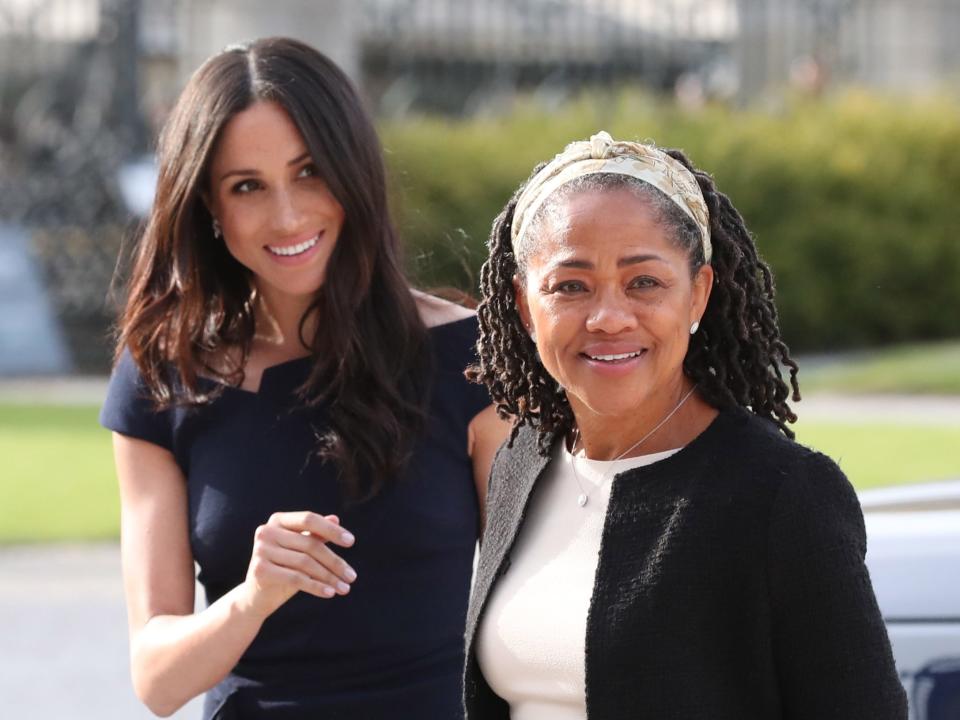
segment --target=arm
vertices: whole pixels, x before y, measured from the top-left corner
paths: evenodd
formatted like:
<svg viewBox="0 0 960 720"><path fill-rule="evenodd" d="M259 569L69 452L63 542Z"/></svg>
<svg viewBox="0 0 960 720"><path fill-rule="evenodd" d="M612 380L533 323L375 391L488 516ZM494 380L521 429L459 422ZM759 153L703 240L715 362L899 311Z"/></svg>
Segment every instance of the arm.
<svg viewBox="0 0 960 720"><path fill-rule="evenodd" d="M831 720L907 720L906 695L896 673L889 641L864 562L866 542L863 518L855 493L840 469L826 457L813 452L798 461L796 475L784 479L772 509L768 557L773 624L774 652L785 718Z"/></svg>
<svg viewBox="0 0 960 720"><path fill-rule="evenodd" d="M486 498L491 468L496 451L509 436L511 423L500 418L492 404L473 417L468 427L468 452L472 460L474 475L481 514L481 536L486 519Z"/></svg>
<svg viewBox="0 0 960 720"><path fill-rule="evenodd" d="M114 433L114 450L121 497L121 547L125 593L127 601L132 675L135 693L156 715L169 716L190 699L214 686L232 669L257 634L264 620L299 589L325 599L347 592L356 574L326 546L327 541L346 546L352 544L352 536L341 529L335 516L324 518L312 513L278 513L258 529L246 580L200 613L194 614L194 579L188 527L186 481L169 451L156 445Z"/></svg>

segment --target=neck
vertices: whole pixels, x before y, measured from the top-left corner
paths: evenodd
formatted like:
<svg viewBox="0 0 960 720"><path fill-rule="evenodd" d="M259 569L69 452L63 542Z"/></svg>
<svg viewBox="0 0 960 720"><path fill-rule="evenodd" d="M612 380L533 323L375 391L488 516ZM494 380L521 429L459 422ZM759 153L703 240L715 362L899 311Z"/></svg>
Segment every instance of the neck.
<svg viewBox="0 0 960 720"><path fill-rule="evenodd" d="M684 446L704 429L715 416L717 412L698 396L692 382L682 376L675 384L642 403L642 407L625 416L600 415L579 403L575 397L570 399L576 420L579 443L588 459L611 460L671 450Z"/></svg>
<svg viewBox="0 0 960 720"><path fill-rule="evenodd" d="M255 305L254 314L256 326L254 342L270 349L272 353L293 357L301 356L310 349L317 327L317 318L313 314L303 326L303 337L301 341L301 321L311 302L311 297L289 295L277 292L262 292L258 290Z"/></svg>

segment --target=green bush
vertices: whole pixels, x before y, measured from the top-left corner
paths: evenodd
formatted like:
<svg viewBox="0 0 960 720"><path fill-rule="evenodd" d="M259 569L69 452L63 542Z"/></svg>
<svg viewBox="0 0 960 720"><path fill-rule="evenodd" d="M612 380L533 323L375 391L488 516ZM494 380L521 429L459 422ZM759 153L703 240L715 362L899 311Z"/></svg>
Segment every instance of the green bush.
<svg viewBox="0 0 960 720"><path fill-rule="evenodd" d="M960 244L954 236L960 225L960 206L953 195L960 186L960 106L943 98L910 103L854 92L823 102L795 102L776 112L740 111L715 106L693 113L639 94L626 92L615 96L589 96L554 114L523 105L508 117L454 122L429 117L382 127L401 229L406 240L414 276L425 286L449 285L474 291L492 220L536 163L553 157L567 142L606 128L617 138L653 140L661 146L683 148L698 166L710 171L744 216L777 279L779 308L786 338L794 349L805 351L960 336Z"/></svg>

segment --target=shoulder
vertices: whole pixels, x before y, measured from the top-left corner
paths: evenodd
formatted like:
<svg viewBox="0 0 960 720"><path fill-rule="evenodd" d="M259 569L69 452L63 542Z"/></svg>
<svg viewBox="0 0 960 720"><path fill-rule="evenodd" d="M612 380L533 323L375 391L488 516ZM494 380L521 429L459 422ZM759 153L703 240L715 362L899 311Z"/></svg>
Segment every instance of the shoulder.
<svg viewBox="0 0 960 720"><path fill-rule="evenodd" d="M823 541L830 537L844 536L856 545L862 543L863 520L856 491L836 461L822 453L784 436L772 423L742 410L732 425L741 429L729 437L728 453L740 470L736 475L745 480L745 491L767 496L771 537L780 538L780 543L803 543L803 537L809 541L816 537Z"/></svg>
<svg viewBox="0 0 960 720"><path fill-rule="evenodd" d="M709 430L710 442L697 443L698 449L693 458L699 469L699 475L709 477L708 490L753 506L760 512L781 512L793 507L826 504L847 508L856 503L856 496L843 472L834 460L819 452L785 436L773 422L759 417L743 408L724 409L717 420L717 427Z"/></svg>
<svg viewBox="0 0 960 720"><path fill-rule="evenodd" d="M859 549L861 556L865 551L865 532L863 516L855 489L837 463L829 457L814 450L803 448L804 452L798 454L795 462L783 475L777 486L770 517L771 536L780 537L782 542L799 542L804 538L818 538L822 543L830 544L842 538Z"/></svg>
<svg viewBox="0 0 960 720"><path fill-rule="evenodd" d="M117 403L128 403L137 400L151 400L149 389L142 373L128 348L124 348L118 357L112 370L108 386L106 405Z"/></svg>
<svg viewBox="0 0 960 720"><path fill-rule="evenodd" d="M722 411L718 419L718 431L715 435L714 450L732 470L751 470L751 474L766 473L785 476L795 475L810 462L816 465L832 466L839 474L839 469L831 459L793 439L788 438L772 421L760 417L742 408L730 408Z"/></svg>
<svg viewBox="0 0 960 720"><path fill-rule="evenodd" d="M431 346L440 368L462 375L465 369L477 361L476 348L479 328L477 316L473 310L451 301L415 290L411 290L421 317L428 330Z"/></svg>
<svg viewBox="0 0 960 720"><path fill-rule="evenodd" d="M491 404L489 393L484 385L469 381L464 372L478 361L477 344L479 326L476 314L471 310L453 302L418 291L412 290L420 315L428 329L431 352L435 402L454 408L458 415L469 421Z"/></svg>
<svg viewBox="0 0 960 720"><path fill-rule="evenodd" d="M169 449L172 444L170 423L171 417L169 410L160 409L131 353L125 349L119 357L110 378L106 396L100 412L100 424L106 428L118 433L145 440Z"/></svg>
<svg viewBox="0 0 960 720"><path fill-rule="evenodd" d="M734 409L721 412L722 424L714 434L711 442L701 444L695 458L698 487L713 508L719 503L735 509L737 517L750 519L744 526L752 525L765 535L770 561L783 565L799 557L831 552L830 548L849 547L854 554L865 551L863 518L855 490L838 464L828 456L787 437L771 422L742 409Z"/></svg>
<svg viewBox="0 0 960 720"><path fill-rule="evenodd" d="M475 316L475 312L471 309L457 303L413 289L411 290L421 318L428 328L449 324Z"/></svg>

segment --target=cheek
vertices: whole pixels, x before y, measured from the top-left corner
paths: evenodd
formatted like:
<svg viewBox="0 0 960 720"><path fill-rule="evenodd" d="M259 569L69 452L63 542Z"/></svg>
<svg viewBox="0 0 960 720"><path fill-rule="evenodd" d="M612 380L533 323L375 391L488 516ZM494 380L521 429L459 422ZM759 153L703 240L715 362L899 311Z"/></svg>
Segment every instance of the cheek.
<svg viewBox="0 0 960 720"><path fill-rule="evenodd" d="M332 202L331 215L335 218L335 222L342 228L346 215L342 205L334 199Z"/></svg>
<svg viewBox="0 0 960 720"><path fill-rule="evenodd" d="M249 234L250 228L254 225L255 217L250 211L249 207L241 203L227 201L221 202L218 216L228 248L232 245L238 245Z"/></svg>
<svg viewBox="0 0 960 720"><path fill-rule="evenodd" d="M535 307L531 307L532 324L537 334L537 344L542 360L551 371L557 370L556 364L563 363L563 359L574 345L583 325L582 313L570 304L548 298L540 301Z"/></svg>
<svg viewBox="0 0 960 720"><path fill-rule="evenodd" d="M313 215L319 215L339 225L343 224L345 217L345 210L341 204L325 186L320 188L315 187L304 187L301 196L304 212Z"/></svg>
<svg viewBox="0 0 960 720"><path fill-rule="evenodd" d="M528 304L531 328L536 331L538 342L549 343L553 341L558 330L558 313L554 304L537 296L532 298L528 297Z"/></svg>
<svg viewBox="0 0 960 720"><path fill-rule="evenodd" d="M670 317L663 323L659 331L659 335L663 340L665 346L669 348L669 356L677 362L681 363L687 352L689 344L689 325L686 321L686 315L679 315L671 313Z"/></svg>

